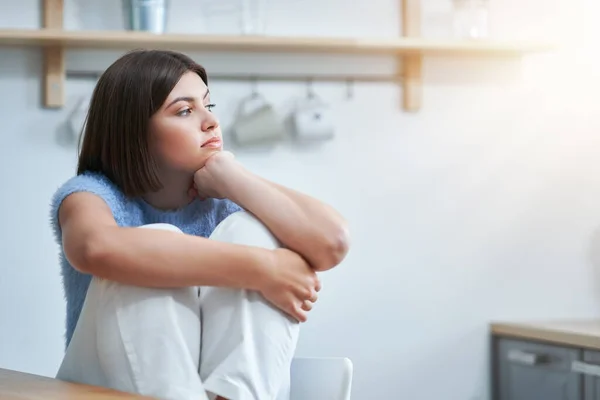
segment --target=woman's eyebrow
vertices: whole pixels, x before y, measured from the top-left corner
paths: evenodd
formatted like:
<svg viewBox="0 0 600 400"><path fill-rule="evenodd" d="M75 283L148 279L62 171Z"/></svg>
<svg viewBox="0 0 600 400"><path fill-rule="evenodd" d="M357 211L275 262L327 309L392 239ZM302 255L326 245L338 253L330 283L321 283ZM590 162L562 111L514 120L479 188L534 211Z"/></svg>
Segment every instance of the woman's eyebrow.
<svg viewBox="0 0 600 400"><path fill-rule="evenodd" d="M171 102L164 108L168 108L174 104L181 101L185 101L193 103L197 100L193 97L189 96L181 96L176 98Z"/></svg>
<svg viewBox="0 0 600 400"><path fill-rule="evenodd" d="M174 104L181 101L185 101L193 103L196 102L196 98L191 96L179 96L169 103L165 108L168 108ZM211 92L207 89L202 99L206 99L210 93Z"/></svg>

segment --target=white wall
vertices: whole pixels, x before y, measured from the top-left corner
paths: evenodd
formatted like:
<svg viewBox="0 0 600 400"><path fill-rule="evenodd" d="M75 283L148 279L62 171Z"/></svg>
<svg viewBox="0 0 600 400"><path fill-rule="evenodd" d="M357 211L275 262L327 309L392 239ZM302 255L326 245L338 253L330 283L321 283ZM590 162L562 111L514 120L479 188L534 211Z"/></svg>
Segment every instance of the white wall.
<svg viewBox="0 0 600 400"><path fill-rule="evenodd" d="M426 59L423 111L412 115L400 111L400 91L393 84L355 84L353 100L345 99L345 87L333 84L314 85L319 94L333 105L337 119L338 139L321 147L307 150L285 145L271 152L237 154L249 167L266 176L322 198L339 208L350 220L354 245L346 261L336 270L323 275L324 291L299 344L300 355L349 356L355 363L354 398L437 399L470 400L487 398L487 325L490 320L596 317L600 309L600 178L598 174L600 159L600 70L595 66L599 28L591 28L594 17L600 14L600 4L595 1L493 0L495 34L505 37L555 37L564 47L555 54L526 57L523 61ZM90 92L94 82L70 80L67 85L67 107L60 111L40 109L40 53L34 49L0 49L0 177L4 220L0 227L0 367L53 376L62 356L64 309L55 244L48 223L48 202L54 190L74 173L76 150L65 138L62 126L76 99ZM375 0L351 3L341 0L286 0L274 5L268 33L387 36L399 33L397 0ZM332 57L321 65L314 64L320 58L212 56L198 57L211 71L234 67L298 69L295 59L316 71L340 67L340 59ZM70 0L66 24L68 28L120 28L119 1ZM39 20L38 0L0 1L0 27L36 28ZM216 82L211 85L218 112L226 125L236 101L249 90L249 84ZM173 0L172 28L181 31L201 31L200 2ZM443 13L448 0L425 0L425 33L437 37L445 32ZM303 84L260 84L261 91L284 109L293 97L305 94ZM116 54L70 52L68 68L103 68ZM359 69L387 70L393 67L393 60L356 60ZM212 31L231 31L234 27L225 23Z"/></svg>

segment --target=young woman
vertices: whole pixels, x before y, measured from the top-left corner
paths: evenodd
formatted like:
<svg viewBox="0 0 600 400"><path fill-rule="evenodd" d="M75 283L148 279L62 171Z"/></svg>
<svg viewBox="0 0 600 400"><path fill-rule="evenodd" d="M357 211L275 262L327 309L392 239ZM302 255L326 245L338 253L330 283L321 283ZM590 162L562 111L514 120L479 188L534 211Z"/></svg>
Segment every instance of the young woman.
<svg viewBox="0 0 600 400"><path fill-rule="evenodd" d="M335 210L317 200L254 175L223 150L220 126L213 112L205 69L186 56L176 52L140 50L128 53L112 64L100 78L91 101L76 175L58 189L52 200L52 222L61 251L61 265L67 304L66 353L57 378L172 400L196 399L263 400L287 398L289 386L289 371L298 337L299 322L305 322L321 288L316 272L328 270L339 264L348 252L348 235L345 221Z"/></svg>

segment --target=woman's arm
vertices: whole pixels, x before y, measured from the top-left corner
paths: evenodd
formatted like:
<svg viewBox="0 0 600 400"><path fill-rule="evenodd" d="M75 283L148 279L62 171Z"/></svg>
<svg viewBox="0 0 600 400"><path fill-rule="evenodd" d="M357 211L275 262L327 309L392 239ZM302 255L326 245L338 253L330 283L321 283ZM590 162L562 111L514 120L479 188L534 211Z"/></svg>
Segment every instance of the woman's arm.
<svg viewBox="0 0 600 400"><path fill-rule="evenodd" d="M315 273L302 257L287 249L270 250L257 247L234 244L163 230L118 227L108 206L99 196L81 191L67 196L60 206L59 215L64 252L71 265L81 272L129 285L152 287L164 287L211 286L241 288L259 291L273 304L299 321L306 321L306 311L301 308L306 300L315 299L320 285Z"/></svg>
<svg viewBox="0 0 600 400"><path fill-rule="evenodd" d="M256 289L271 256L268 250L255 247L234 245L163 230L131 228L122 228L117 225L107 204L94 194L82 192L70 195L63 202L59 211L59 218L65 255L73 267L82 272L127 284L154 287L182 287L195 285L222 286L241 288Z"/></svg>
<svg viewBox="0 0 600 400"><path fill-rule="evenodd" d="M339 215L317 200L289 189L282 187L257 176L245 170L243 175L238 182L232 184L229 191L229 198L257 216L273 233L284 245L302 255L316 271L325 271L338 265L344 258L348 250L349 235L345 222Z"/></svg>
<svg viewBox="0 0 600 400"><path fill-rule="evenodd" d="M226 197L248 210L264 223L281 242L290 249L297 252L307 260L315 270L320 271L331 269L340 263L347 253L349 245L349 236L346 223L340 215L330 207L311 197L268 181L250 172L225 152L211 157L204 168L196 174L196 182L200 190L200 195ZM212 189L213 193L206 193L206 188Z"/></svg>

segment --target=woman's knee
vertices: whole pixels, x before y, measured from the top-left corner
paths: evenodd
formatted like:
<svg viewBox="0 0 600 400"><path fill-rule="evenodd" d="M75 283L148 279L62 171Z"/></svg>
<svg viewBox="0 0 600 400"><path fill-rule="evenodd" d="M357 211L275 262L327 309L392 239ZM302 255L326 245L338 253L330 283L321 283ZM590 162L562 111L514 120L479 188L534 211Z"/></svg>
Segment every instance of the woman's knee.
<svg viewBox="0 0 600 400"><path fill-rule="evenodd" d="M225 242L261 247L271 249L281 247L280 243L267 227L251 213L244 211L240 211L230 215L221 222L215 229L209 239Z"/></svg>

